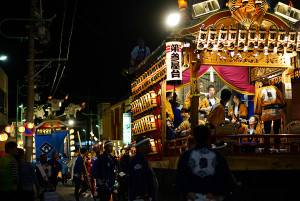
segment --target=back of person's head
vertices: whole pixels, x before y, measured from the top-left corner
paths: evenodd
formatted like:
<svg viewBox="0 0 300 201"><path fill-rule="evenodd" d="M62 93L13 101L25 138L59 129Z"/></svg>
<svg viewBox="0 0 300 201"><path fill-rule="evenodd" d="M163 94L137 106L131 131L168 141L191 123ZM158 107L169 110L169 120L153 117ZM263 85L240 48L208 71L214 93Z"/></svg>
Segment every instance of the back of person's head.
<svg viewBox="0 0 300 201"><path fill-rule="evenodd" d="M261 80L263 86L269 86L269 83L270 81L268 77L263 77Z"/></svg>
<svg viewBox="0 0 300 201"><path fill-rule="evenodd" d="M198 145L201 144L207 144L208 141L210 137L211 136L210 131L208 127L204 125L199 125L195 127L193 131L193 135L195 140Z"/></svg>
<svg viewBox="0 0 300 201"><path fill-rule="evenodd" d="M12 149L17 148L17 144L15 142L9 141L10 142L6 142L5 145L5 153L7 153Z"/></svg>
<svg viewBox="0 0 300 201"><path fill-rule="evenodd" d="M81 148L80 150L80 154L85 154L87 151L87 149L85 148Z"/></svg>
<svg viewBox="0 0 300 201"><path fill-rule="evenodd" d="M63 157L63 158L67 158L67 156L64 152Z"/></svg>
<svg viewBox="0 0 300 201"><path fill-rule="evenodd" d="M230 90L228 89L223 89L221 92L221 100L225 102L226 101L230 100L232 94Z"/></svg>

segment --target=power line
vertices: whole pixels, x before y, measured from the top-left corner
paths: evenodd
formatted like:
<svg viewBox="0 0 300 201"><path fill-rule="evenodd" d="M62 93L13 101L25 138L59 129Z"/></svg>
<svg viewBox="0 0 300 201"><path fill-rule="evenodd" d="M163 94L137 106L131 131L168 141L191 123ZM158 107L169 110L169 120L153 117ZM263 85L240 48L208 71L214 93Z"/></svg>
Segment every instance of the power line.
<svg viewBox="0 0 300 201"><path fill-rule="evenodd" d="M64 11L62 25L61 35L60 39L59 52L59 57L58 57L60 60L61 54L63 37L64 27L65 22L66 10L66 4L67 0L65 0L64 5ZM51 95L55 84L58 72L60 68L61 63L59 62L57 67L53 83L52 84L51 91L50 93Z"/></svg>
<svg viewBox="0 0 300 201"><path fill-rule="evenodd" d="M71 40L73 32L74 24L75 17L77 8L77 0L75 2L74 11L73 15L72 22L71 30L68 42L68 45L66 58L68 61L70 49ZM57 85L53 94L51 95L54 96L59 85L62 77L64 73L64 71L66 67L66 63L64 63L64 66L60 77L58 81Z"/></svg>

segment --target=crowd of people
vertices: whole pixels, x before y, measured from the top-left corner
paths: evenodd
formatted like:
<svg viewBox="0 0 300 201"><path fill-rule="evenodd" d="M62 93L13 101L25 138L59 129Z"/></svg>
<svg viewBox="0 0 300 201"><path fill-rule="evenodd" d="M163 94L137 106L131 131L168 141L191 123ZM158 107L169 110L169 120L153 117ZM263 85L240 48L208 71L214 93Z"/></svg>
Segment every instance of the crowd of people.
<svg viewBox="0 0 300 201"><path fill-rule="evenodd" d="M35 200L35 188L40 200L44 200L46 194L55 192L59 181L58 176L61 172L61 181L62 185L66 185L71 173L73 177L72 184L75 188L74 190L75 200L80 200L80 196L91 196L102 201L122 200L137 201L159 201L159 196L158 192L159 184L154 172L147 160L147 156L151 151L150 139L143 136L138 136L134 145L136 151L134 155L129 155L130 148L122 149L122 155L118 158L112 155L113 149L113 143L107 140L104 145L104 151L88 152L86 148L81 148L79 154L70 160L65 155L60 160L57 152L53 152L51 159L47 160L47 154L42 154L39 158L39 163L34 166L31 162L26 162L25 157L24 150L17 148L16 142L6 142L5 147L6 155L0 158L0 186L1 200ZM202 197L208 198L212 200L223 200L230 192L230 187L232 183L232 175L224 158L221 153L213 149L207 144L210 137L210 131L205 125L200 125L194 129L194 136L197 143L196 147L190 149L183 153L179 160L178 165L176 183L176 192L183 194L183 200L198 200Z"/></svg>
<svg viewBox="0 0 300 201"><path fill-rule="evenodd" d="M221 100L215 97L216 92L214 86L210 85L207 88L207 92L200 92L198 110L200 118L198 124L200 125L209 124L209 125L213 132L218 125L223 121L231 122L234 127L236 132L231 134L239 133L237 134L271 134L272 128L275 135L280 133L281 122L283 118L283 110L286 105L286 103L280 90L275 86L270 85L269 79L265 77L258 80L258 82L260 87L256 92L254 99L255 100L254 115L249 116L248 108L242 102L241 97L238 92L233 94L229 89L223 89L220 93ZM190 111L191 109L191 95L189 91L180 112L178 109L178 104L176 101L177 93L167 92L166 110L167 116L167 139L171 140L177 138L185 137L190 135L191 131ZM240 140L243 142L260 142L261 139L251 137ZM275 149L279 148L280 139L275 137ZM199 78L199 87L200 91L203 87L203 81ZM233 102L228 109L227 103L232 99Z"/></svg>
<svg viewBox="0 0 300 201"><path fill-rule="evenodd" d="M5 150L6 154L0 158L0 190L3 200L18 200L22 199L29 200L35 200L37 196L42 201L51 193L57 196L56 189L57 185L61 180L61 185L74 188L74 192L75 200L80 200L80 196L88 197L90 196L96 199L100 198L101 201L120 200L128 200L129 178L130 169L135 172L136 168L130 168L130 161L133 162L136 155L132 157L129 154L130 146L121 150L121 155L113 156L113 143L107 140L104 145L104 151L101 150L89 152L86 148L81 148L71 160L64 153L62 159L57 152L53 151L49 160L47 154L41 154L38 158L38 162L34 165L30 162L26 161L24 150L17 147L15 142L10 141L5 144ZM139 143L139 138L135 146L137 151L137 156L142 155L136 160L140 161L144 156L144 165L146 160L145 157L151 150L149 138ZM141 180L137 188L141 188L143 180ZM137 191L133 190L131 195L136 195ZM144 146L145 142L149 143L145 150ZM138 182L136 175L134 183ZM68 180L71 180L68 185Z"/></svg>

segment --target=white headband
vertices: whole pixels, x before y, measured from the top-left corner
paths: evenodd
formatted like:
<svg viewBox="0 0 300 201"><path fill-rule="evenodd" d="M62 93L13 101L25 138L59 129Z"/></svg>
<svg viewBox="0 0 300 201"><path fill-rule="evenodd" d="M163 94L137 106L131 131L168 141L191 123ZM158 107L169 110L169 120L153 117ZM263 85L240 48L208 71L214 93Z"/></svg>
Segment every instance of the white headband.
<svg viewBox="0 0 300 201"><path fill-rule="evenodd" d="M144 139L134 145L134 147L136 147L145 142L150 140L150 138L145 138L147 139Z"/></svg>
<svg viewBox="0 0 300 201"><path fill-rule="evenodd" d="M106 142L104 146L104 147L110 144L112 144L111 140L110 142Z"/></svg>

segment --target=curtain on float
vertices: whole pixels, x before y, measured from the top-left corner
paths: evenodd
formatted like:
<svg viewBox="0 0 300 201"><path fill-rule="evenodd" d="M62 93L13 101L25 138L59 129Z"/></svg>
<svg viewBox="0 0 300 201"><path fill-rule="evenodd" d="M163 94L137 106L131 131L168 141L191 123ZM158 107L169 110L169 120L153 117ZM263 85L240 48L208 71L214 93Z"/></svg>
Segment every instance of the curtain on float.
<svg viewBox="0 0 300 201"><path fill-rule="evenodd" d="M249 71L248 67L244 67L222 66L200 65L201 66L198 72L198 77L200 77L211 67L213 67L215 71L222 81L232 89L239 92L240 93L248 95L254 95L255 93L255 88L253 85L249 85ZM175 89L179 89L188 85L190 81L190 69L189 69L183 72L183 84L175 87L177 88ZM167 85L167 91L173 90L174 86Z"/></svg>
<svg viewBox="0 0 300 201"><path fill-rule="evenodd" d="M39 157L42 153L46 153L51 159L51 155L54 150L62 155L64 152L64 140L68 133L69 132L55 132L57 133L53 133L50 135L35 135L35 143L36 153L36 157Z"/></svg>

